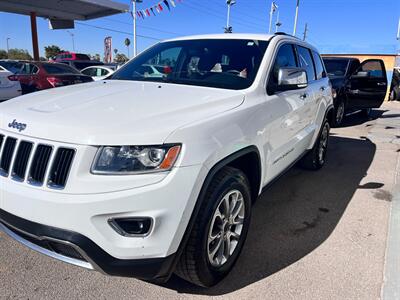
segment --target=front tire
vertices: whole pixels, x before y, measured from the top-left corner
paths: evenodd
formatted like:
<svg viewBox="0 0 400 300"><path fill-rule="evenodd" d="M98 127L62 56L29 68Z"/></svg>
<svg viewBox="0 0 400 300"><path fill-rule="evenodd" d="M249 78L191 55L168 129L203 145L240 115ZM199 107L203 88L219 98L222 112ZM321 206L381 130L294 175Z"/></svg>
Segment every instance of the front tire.
<svg viewBox="0 0 400 300"><path fill-rule="evenodd" d="M175 273L182 278L196 285L207 287L213 286L223 279L230 271L233 267L243 247L247 234L250 222L251 214L251 194L248 180L245 174L240 170L230 167L225 167L216 174L206 192L204 199L199 199L203 203L192 230L190 237L177 266Z"/></svg>
<svg viewBox="0 0 400 300"><path fill-rule="evenodd" d="M330 129L329 122L325 120L321 129L317 140L313 148L304 156L300 162L300 164L303 168L311 170L318 170L322 168L326 161L327 150L329 138L329 133Z"/></svg>

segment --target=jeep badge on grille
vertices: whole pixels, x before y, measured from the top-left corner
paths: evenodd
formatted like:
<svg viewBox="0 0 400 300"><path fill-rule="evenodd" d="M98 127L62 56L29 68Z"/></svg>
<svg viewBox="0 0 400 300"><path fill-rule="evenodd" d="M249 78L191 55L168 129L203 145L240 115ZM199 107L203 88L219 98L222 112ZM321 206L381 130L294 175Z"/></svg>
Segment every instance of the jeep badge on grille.
<svg viewBox="0 0 400 300"><path fill-rule="evenodd" d="M8 125L9 128L14 128L16 129L20 132L26 129L27 125L26 124L17 122L17 120L15 119L10 123Z"/></svg>

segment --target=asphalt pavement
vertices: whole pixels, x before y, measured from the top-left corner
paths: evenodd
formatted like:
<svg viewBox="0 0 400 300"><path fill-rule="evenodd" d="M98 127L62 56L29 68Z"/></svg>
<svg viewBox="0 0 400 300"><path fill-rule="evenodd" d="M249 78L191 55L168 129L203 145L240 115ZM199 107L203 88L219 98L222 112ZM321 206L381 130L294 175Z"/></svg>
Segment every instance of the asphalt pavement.
<svg viewBox="0 0 400 300"><path fill-rule="evenodd" d="M343 127L331 131L328 162L319 172L305 171L295 167L264 192L254 206L251 226L246 244L236 266L227 278L211 289L203 289L190 285L174 275L166 285L157 285L134 279L111 277L65 264L33 252L0 233L0 299L183 299L190 298L263 299L396 299L399 294L400 273L399 269L400 205L399 188L396 184L400 178L400 103L386 103L381 109L375 110L368 120L357 114L347 118Z"/></svg>

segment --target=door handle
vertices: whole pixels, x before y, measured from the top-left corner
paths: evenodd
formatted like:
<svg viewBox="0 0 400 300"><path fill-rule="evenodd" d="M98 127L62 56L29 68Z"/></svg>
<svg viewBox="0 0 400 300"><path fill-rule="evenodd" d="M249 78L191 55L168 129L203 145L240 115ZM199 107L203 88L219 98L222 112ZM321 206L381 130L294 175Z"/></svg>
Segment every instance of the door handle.
<svg viewBox="0 0 400 300"><path fill-rule="evenodd" d="M386 86L386 83L384 82L378 82L377 85L380 86Z"/></svg>
<svg viewBox="0 0 400 300"><path fill-rule="evenodd" d="M308 95L305 93L301 95L300 94L300 99L303 100L305 100L306 99Z"/></svg>

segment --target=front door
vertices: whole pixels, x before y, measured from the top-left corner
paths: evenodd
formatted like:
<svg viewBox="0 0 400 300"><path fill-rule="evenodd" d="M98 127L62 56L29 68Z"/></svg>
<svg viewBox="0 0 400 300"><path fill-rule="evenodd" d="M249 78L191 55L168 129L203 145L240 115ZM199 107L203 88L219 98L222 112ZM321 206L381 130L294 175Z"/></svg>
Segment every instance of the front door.
<svg viewBox="0 0 400 300"><path fill-rule="evenodd" d="M346 94L348 102L348 108L355 109L375 108L379 108L384 101L387 91L387 79L385 67L383 61L378 59L365 60L350 78L346 88Z"/></svg>
<svg viewBox="0 0 400 300"><path fill-rule="evenodd" d="M304 148L302 145L307 137L306 129L308 125L307 118L305 118L307 106L306 103L312 100L314 96L312 89L308 87L296 90L280 91L277 90L279 69L285 67L300 67L295 50L295 44L286 44L280 45L271 71L270 71L267 90L268 95L266 103L268 114L273 115L273 119L268 119L269 129L269 136L265 146L267 160L266 165L267 172L265 182L268 182L275 177L294 162L301 154Z"/></svg>

